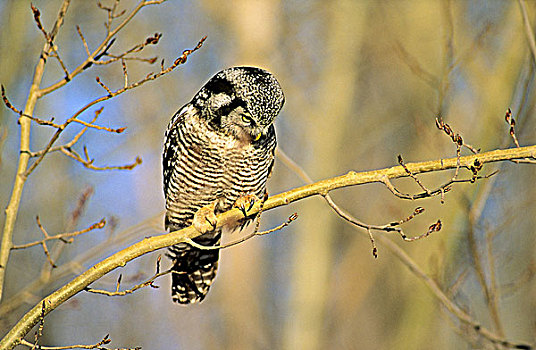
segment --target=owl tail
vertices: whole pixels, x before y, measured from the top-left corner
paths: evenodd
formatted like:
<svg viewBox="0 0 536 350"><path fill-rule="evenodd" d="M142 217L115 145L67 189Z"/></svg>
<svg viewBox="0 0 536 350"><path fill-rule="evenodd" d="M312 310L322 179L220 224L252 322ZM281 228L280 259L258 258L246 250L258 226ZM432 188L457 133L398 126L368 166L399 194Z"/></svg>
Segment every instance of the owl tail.
<svg viewBox="0 0 536 350"><path fill-rule="evenodd" d="M173 301L183 304L189 304L201 302L207 294L211 285L215 279L218 266L219 250L215 249L207 250L196 248L186 243L183 243L170 247L167 255L173 260L172 275L171 293ZM192 240L202 246L215 246L220 243L221 233L213 234L208 233Z"/></svg>

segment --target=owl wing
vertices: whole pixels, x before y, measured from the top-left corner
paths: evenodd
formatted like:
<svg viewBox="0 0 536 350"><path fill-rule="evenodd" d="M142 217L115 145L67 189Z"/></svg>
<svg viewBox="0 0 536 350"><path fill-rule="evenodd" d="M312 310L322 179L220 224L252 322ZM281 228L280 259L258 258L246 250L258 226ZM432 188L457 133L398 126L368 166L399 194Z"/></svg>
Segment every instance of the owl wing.
<svg viewBox="0 0 536 350"><path fill-rule="evenodd" d="M271 154L271 161L268 167L267 179L268 178L270 178L272 174L275 161L275 154L277 146L277 144L275 134L275 128L273 124L269 127L268 133L268 137L273 138L274 143L272 147Z"/></svg>
<svg viewBox="0 0 536 350"><path fill-rule="evenodd" d="M170 179L177 160L178 144L178 137L179 137L177 125L183 123L188 113L192 113L186 104L180 110L175 113L170 122L165 133L163 157L163 186L164 194L167 198L167 193Z"/></svg>

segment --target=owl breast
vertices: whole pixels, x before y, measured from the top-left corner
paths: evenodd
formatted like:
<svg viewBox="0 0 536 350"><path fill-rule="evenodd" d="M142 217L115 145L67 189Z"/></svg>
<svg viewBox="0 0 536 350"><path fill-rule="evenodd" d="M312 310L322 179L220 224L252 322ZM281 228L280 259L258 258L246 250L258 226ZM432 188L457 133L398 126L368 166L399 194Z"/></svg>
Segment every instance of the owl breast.
<svg viewBox="0 0 536 350"><path fill-rule="evenodd" d="M170 131L168 138L171 142L166 149L165 156L173 160L174 166L170 168L171 172L166 189L167 225L174 229L178 229L190 225L197 210L217 200L216 212L223 212L231 209L234 203L239 197L249 194L254 194L261 198L265 190L265 185L274 160L274 152L276 143L274 127L270 127L269 132L256 142L249 143L220 131L215 130L203 119L191 109L179 112L178 121Z"/></svg>

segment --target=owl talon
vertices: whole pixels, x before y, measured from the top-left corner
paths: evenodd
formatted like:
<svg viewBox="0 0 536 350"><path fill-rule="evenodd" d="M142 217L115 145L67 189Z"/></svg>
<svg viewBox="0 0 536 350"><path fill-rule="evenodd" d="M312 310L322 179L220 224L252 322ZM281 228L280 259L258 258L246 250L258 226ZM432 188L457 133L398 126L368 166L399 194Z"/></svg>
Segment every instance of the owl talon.
<svg viewBox="0 0 536 350"><path fill-rule="evenodd" d="M210 217L205 217L205 220L211 225L212 229L211 231L216 229L217 225L217 221L215 217L213 218L216 220L212 221L210 221L212 220L208 218Z"/></svg>
<svg viewBox="0 0 536 350"><path fill-rule="evenodd" d="M210 232L215 230L217 226L217 219L215 213L216 200L210 204L201 208L194 214L193 223L194 228L199 232L203 234ZM211 226L211 228L207 228L206 222Z"/></svg>
<svg viewBox="0 0 536 350"><path fill-rule="evenodd" d="M247 217L249 212L257 201L259 201L259 198L254 194L248 194L237 199L233 207L236 208L240 209L244 216L245 217Z"/></svg>

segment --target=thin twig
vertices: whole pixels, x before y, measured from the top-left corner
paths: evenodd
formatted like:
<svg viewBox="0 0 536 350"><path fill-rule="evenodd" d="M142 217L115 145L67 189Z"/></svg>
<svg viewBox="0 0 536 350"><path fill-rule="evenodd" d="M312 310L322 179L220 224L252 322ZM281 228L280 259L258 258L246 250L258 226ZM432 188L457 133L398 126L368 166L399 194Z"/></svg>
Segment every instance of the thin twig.
<svg viewBox="0 0 536 350"><path fill-rule="evenodd" d="M510 125L510 129L509 132L515 144L519 149L520 145L516 136L515 131L515 124L516 124L515 120L512 115L511 109L509 108L508 108L505 115L505 121Z"/></svg>
<svg viewBox="0 0 536 350"><path fill-rule="evenodd" d="M36 218L38 226L44 235L46 237L41 240L19 245L13 245L12 250L22 249L29 248L38 245L43 244L48 241L57 240L61 240L65 243L72 243L72 238L82 234L87 233L96 229L101 229L105 227L106 221L104 218L97 222L84 229L72 232L58 234L51 236L49 235L42 225L38 215Z"/></svg>
<svg viewBox="0 0 536 350"><path fill-rule="evenodd" d="M40 17L40 12L33 4L29 4L31 5L31 9L33 13L34 19L38 28L42 33L44 35L45 39L49 44L51 43L51 39L50 37L44 28L41 22Z"/></svg>
<svg viewBox="0 0 536 350"><path fill-rule="evenodd" d="M133 162L129 164L109 166L97 166L93 165L94 159L90 158L87 151L87 147L84 147L84 154L86 158L85 160L76 152L67 148L61 148L60 151L67 156L82 164L85 168L97 171L112 170L131 170L142 163L142 159L138 156L136 158Z"/></svg>
<svg viewBox="0 0 536 350"><path fill-rule="evenodd" d="M34 16L34 19L39 30L43 33L44 37L50 48L50 52L46 51L43 52L43 57L46 62L47 57L50 56L55 57L60 65L65 75L65 80L70 80L70 76L68 71L63 61L60 56L57 48L53 41L54 36L48 34L44 28L41 22L40 17L40 11L36 7L31 4L31 8Z"/></svg>
<svg viewBox="0 0 536 350"><path fill-rule="evenodd" d="M126 63L124 58L121 59L122 68L124 79L124 83L123 87L126 88L128 85L128 75Z"/></svg>
<svg viewBox="0 0 536 350"><path fill-rule="evenodd" d="M160 277L171 273L172 271L171 269L165 270L167 271L160 272L160 261L161 257L159 256L157 260L157 270L155 274L143 283L138 284L131 288L126 290L120 291L120 286L122 275L120 275L116 284L116 290L112 292L104 290L90 288L88 287L84 289L87 292L109 296L123 296L134 293L136 291L142 288L149 286L152 288L160 288L153 283L156 279Z"/></svg>
<svg viewBox="0 0 536 350"><path fill-rule="evenodd" d="M86 131L90 127L86 126L79 132L74 136L72 140L63 145L53 147L47 152L50 153L63 150L64 149L69 149L75 145ZM104 107L101 107L101 108L95 111L95 115L89 123L89 124L93 125L93 124L96 120L102 111ZM45 150L41 150L39 151L33 152L29 152L31 158L32 157L37 157L41 155L45 152Z"/></svg>
<svg viewBox="0 0 536 350"><path fill-rule="evenodd" d="M7 108L11 109L13 111L20 116L23 116L23 112L19 110L12 104L10 102L8 98L6 93L5 88L2 84L1 86L1 93L3 101Z"/></svg>
<svg viewBox="0 0 536 350"><path fill-rule="evenodd" d="M425 211L423 207L417 207L411 215L401 220L384 225L373 225L362 222L349 214L334 202L329 193L321 194L328 204L340 217L353 225L366 231L369 237L372 247L372 254L376 259L378 256L378 251L372 231L398 232L404 240L409 242L426 237L432 233L441 230L441 223L439 219L435 224L431 225L426 233L419 236L418 237L408 238L400 226L401 225L411 220L416 216ZM278 149L277 156L292 170L305 181L312 184L312 180L304 170L280 149ZM393 193L399 193L394 186L391 185L387 176L381 181L394 191ZM408 175L415 179L413 174L402 161L400 156L399 162Z"/></svg>
<svg viewBox="0 0 536 350"><path fill-rule="evenodd" d="M72 121L73 122L81 124L87 127L92 128L98 130L102 130L114 133L121 133L125 131L126 127L115 128L110 128L93 124L90 121L89 123L79 119L74 118Z"/></svg>
<svg viewBox="0 0 536 350"><path fill-rule="evenodd" d="M431 196L431 193L422 183L406 166L401 155L398 155L398 162L404 169L408 174L425 192L428 196Z"/></svg>
<svg viewBox="0 0 536 350"><path fill-rule="evenodd" d="M400 192L392 183L387 176L382 178L380 182L381 182L397 197L402 199L415 200L440 195L442 196L441 201L443 204L444 200L443 195L448 192L452 190L452 185L456 183L473 183L477 180L486 179L491 177L498 173L497 170L491 173L483 176L478 176L478 171L482 169L483 164L477 159L475 159L474 163L468 167L472 171L473 175L470 179L451 179L447 182L441 185L437 188L428 192L423 192L415 194L408 194ZM456 169L459 167L459 158L457 157Z"/></svg>
<svg viewBox="0 0 536 350"><path fill-rule="evenodd" d="M429 226L428 230L425 233L418 236L412 237L408 237L401 231L399 231L399 232L404 240L408 242L411 242L427 237L434 232L436 232L440 231L442 227L442 223L440 219L437 222Z"/></svg>
<svg viewBox="0 0 536 350"><path fill-rule="evenodd" d="M187 239L186 242L192 246L201 250L216 250L228 248L237 245L250 239L256 236L266 235L277 231L281 230L286 227L291 223L298 218L298 213L294 213L288 217L287 221L271 229L264 231L260 231L260 232L256 229L251 233L239 239L222 245L223 244L212 246L207 246L197 243L191 239Z"/></svg>
<svg viewBox="0 0 536 350"><path fill-rule="evenodd" d="M110 57L110 59L104 60L98 60L94 59L92 63L99 65L107 65L120 60L130 59L131 60L137 60L151 64L153 64L157 59L157 57L148 58L144 58L129 56L128 55L141 52L144 48L150 45L157 45L162 35L161 33L155 33L153 36L149 37L142 43L138 44L122 53L117 55L111 54L106 51L99 57L105 56Z"/></svg>
<svg viewBox="0 0 536 350"><path fill-rule="evenodd" d="M111 97L112 93L112 91L101 81L99 76L98 76L94 79L96 79L97 83L107 91L109 96Z"/></svg>
<svg viewBox="0 0 536 350"><path fill-rule="evenodd" d="M58 281L63 281L84 272L86 266L99 257L104 256L106 252L113 253L125 246L130 242L150 233L158 234L164 230L162 226L164 211L154 216L113 235L109 235L106 239L92 246L85 250L80 251L74 256L52 270L46 263L41 270L39 277L33 280L17 291L17 293L6 299L0 304L0 319L4 319L15 312L21 306L30 304L39 299L42 294ZM69 229L76 225L77 217L85 205L84 203L88 189L86 189L80 197L79 201L70 216L69 221L66 226ZM110 230L113 225L113 216L107 225Z"/></svg>
<svg viewBox="0 0 536 350"><path fill-rule="evenodd" d="M116 13L117 8L119 4L120 0L115 0L114 4L110 7L105 6L99 1L97 2L97 6L101 9L107 11L107 22L104 24L106 29L109 34L111 30L111 26L113 19L117 18L123 15L126 11L124 10L117 14Z"/></svg>
<svg viewBox="0 0 536 350"><path fill-rule="evenodd" d="M38 227L43 234L45 239L25 244L19 245L13 245L11 249L13 250L29 248L37 245L41 245L46 256L48 262L52 268L56 268L57 266L54 261L47 246L46 242L53 240L60 240L65 243L71 243L74 237L91 231L97 229L102 229L105 225L105 220L104 218L99 222L92 225L85 229L73 232L54 235L55 236L50 236L42 224L39 217L37 215L36 219Z"/></svg>
<svg viewBox="0 0 536 350"><path fill-rule="evenodd" d="M83 45L88 57L92 56L91 55L88 45L79 25L76 25L77 32L79 35L83 44Z"/></svg>
<svg viewBox="0 0 536 350"><path fill-rule="evenodd" d="M475 154L479 153L480 149L476 149L472 146L464 142L463 139L460 134L454 132L450 126L450 125L444 122L441 115L436 116L436 124L437 128L444 131L451 139L457 145L465 147Z"/></svg>
<svg viewBox="0 0 536 350"><path fill-rule="evenodd" d="M116 129L97 125L93 124L94 120L90 122L86 122L82 120L76 118L72 118L67 121L63 124L58 124L54 123L55 118L53 117L49 120L47 120L30 115L24 114L10 103L8 99L3 86L2 87L2 96L3 100L7 107L11 109L21 117L25 117L30 119L40 125L52 127L58 129L64 129L72 122L78 123L90 128L107 131L114 133L121 133L125 131L127 127L115 128ZM103 87L109 91L109 89L97 78L97 79ZM103 108L102 106L95 114L100 114Z"/></svg>
<svg viewBox="0 0 536 350"><path fill-rule="evenodd" d="M505 115L505 120L510 126L509 134L513 140L514 144L519 148L520 144L517 137L515 132L515 128L516 122L512 115L511 109L509 108L508 108ZM523 163L536 164L536 158L535 160L533 156L533 159L526 158L521 160L515 160L512 162L519 163Z"/></svg>
<svg viewBox="0 0 536 350"><path fill-rule="evenodd" d="M47 350L58 350L79 349L87 349L110 350L141 350L141 347L132 348L110 349L103 346L108 344L112 341L107 334L102 340L95 344L89 345L85 345L81 344L64 346L48 346L38 345L36 349ZM22 339L20 344L34 349L34 344Z"/></svg>

